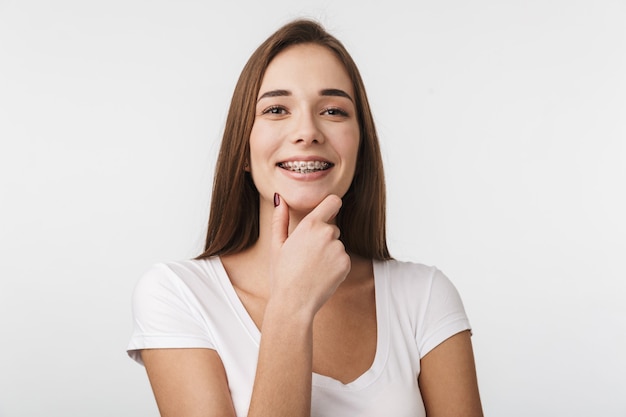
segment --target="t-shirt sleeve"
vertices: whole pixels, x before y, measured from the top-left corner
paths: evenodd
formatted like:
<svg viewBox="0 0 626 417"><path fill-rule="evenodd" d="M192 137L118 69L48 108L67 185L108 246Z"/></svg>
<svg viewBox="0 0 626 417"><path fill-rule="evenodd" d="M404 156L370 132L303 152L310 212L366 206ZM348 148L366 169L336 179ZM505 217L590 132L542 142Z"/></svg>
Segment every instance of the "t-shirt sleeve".
<svg viewBox="0 0 626 417"><path fill-rule="evenodd" d="M214 349L214 343L201 315L196 307L195 298L189 289L173 271L166 264L157 264L141 277L134 290L132 300L133 320L134 326L132 335L127 350L128 355L142 365L141 349L172 348L207 348Z"/></svg>
<svg viewBox="0 0 626 417"><path fill-rule="evenodd" d="M461 298L457 290L450 280L440 271L435 268L431 281L430 289L428 298L423 316L423 321L417 336L417 341L420 352L420 357L424 357L429 352L441 343L450 337L462 331L471 329Z"/></svg>

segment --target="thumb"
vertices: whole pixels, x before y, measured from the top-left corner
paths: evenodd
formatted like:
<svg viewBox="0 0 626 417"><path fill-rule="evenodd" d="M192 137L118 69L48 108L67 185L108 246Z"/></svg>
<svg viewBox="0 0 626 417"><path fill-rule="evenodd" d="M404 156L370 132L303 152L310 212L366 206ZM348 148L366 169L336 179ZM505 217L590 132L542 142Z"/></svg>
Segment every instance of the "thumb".
<svg viewBox="0 0 626 417"><path fill-rule="evenodd" d="M281 198L279 194L275 193L274 196L274 204L275 206L272 221L272 242L275 247L280 247L284 243L288 236L289 220L289 206Z"/></svg>

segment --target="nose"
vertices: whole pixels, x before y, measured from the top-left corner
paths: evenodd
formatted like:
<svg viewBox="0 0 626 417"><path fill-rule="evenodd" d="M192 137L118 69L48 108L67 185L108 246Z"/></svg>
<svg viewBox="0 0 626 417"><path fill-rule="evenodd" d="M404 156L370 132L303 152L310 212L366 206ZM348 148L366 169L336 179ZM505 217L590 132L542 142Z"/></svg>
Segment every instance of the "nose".
<svg viewBox="0 0 626 417"><path fill-rule="evenodd" d="M308 145L315 143L324 143L324 137L319 125L320 122L313 111L301 111L298 116L294 118L294 125L293 142Z"/></svg>

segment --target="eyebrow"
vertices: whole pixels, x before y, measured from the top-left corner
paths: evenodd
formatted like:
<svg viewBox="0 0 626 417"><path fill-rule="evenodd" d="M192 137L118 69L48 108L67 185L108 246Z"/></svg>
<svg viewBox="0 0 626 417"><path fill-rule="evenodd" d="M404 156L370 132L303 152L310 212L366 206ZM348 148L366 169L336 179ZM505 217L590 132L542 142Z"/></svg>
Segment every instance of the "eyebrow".
<svg viewBox="0 0 626 417"><path fill-rule="evenodd" d="M289 96L293 93L287 90L282 90L278 89L280 90L272 90L264 93L258 98L257 102L265 98L283 96Z"/></svg>
<svg viewBox="0 0 626 417"><path fill-rule="evenodd" d="M344 91L340 89L331 88L329 89L324 89L320 90L319 95L322 96L332 96L343 97L348 99L353 102L355 102L350 95ZM287 90L277 89L278 90L273 90L265 92L258 98L257 102L265 98L285 96L290 96L292 95L291 91Z"/></svg>
<svg viewBox="0 0 626 417"><path fill-rule="evenodd" d="M344 91L340 89L324 89L320 91L320 95L325 96L334 96L343 97L348 99L353 102L355 102L354 101L350 95Z"/></svg>

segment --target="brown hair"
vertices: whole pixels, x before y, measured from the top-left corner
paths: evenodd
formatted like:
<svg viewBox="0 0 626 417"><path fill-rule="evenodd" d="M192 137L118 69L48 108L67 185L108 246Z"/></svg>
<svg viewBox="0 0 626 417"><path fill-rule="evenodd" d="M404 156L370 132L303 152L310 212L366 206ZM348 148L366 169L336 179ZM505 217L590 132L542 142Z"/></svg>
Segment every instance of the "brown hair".
<svg viewBox="0 0 626 417"><path fill-rule="evenodd" d="M216 167L205 249L198 259L242 251L257 242L259 230L259 194L249 173L243 168L249 154L249 138L255 118L255 103L265 71L274 57L289 46L307 43L312 43L326 47L335 53L346 69L353 85L360 133L361 137L355 173L351 186L343 198L343 205L336 219L347 252L373 259L391 259L386 243L385 188L382 161L375 126L362 80L358 68L341 42L327 32L318 23L308 20L296 20L282 27L261 44L252 55L243 69L233 93Z"/></svg>

